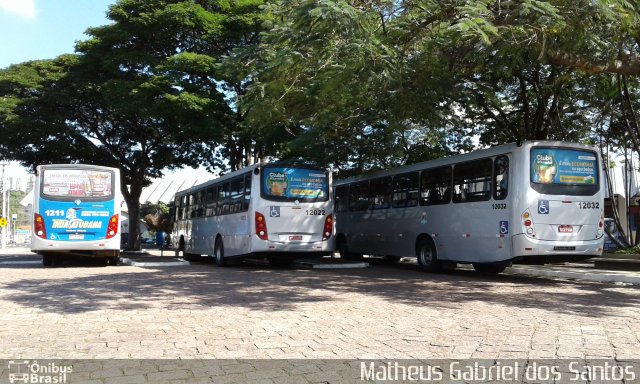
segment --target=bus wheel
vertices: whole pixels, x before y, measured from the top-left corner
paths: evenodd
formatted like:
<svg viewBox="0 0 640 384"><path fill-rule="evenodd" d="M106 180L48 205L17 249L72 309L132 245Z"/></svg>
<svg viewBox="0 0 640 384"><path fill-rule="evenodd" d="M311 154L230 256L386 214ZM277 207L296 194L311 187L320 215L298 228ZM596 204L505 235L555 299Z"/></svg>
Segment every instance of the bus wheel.
<svg viewBox="0 0 640 384"><path fill-rule="evenodd" d="M384 257L388 262L395 263L399 262L401 259L401 257L399 256L394 256L388 255Z"/></svg>
<svg viewBox="0 0 640 384"><path fill-rule="evenodd" d="M112 266L117 266L120 260L120 257L118 256L112 256L108 258L108 264Z"/></svg>
<svg viewBox="0 0 640 384"><path fill-rule="evenodd" d="M473 267L476 271L476 272L484 274L497 274L501 273L505 270L508 265L507 264L499 263L495 264L493 263L489 264L483 263L475 263L474 262Z"/></svg>
<svg viewBox="0 0 640 384"><path fill-rule="evenodd" d="M226 266L226 261L224 257L224 249L222 239L218 238L219 239L216 239L214 251L215 262L218 267L222 267Z"/></svg>
<svg viewBox="0 0 640 384"><path fill-rule="evenodd" d="M435 245L431 239L427 237L424 237L419 239L417 246L417 255L418 263L423 270L429 272L436 272L440 270L441 264L437 258L437 253Z"/></svg>
<svg viewBox="0 0 640 384"><path fill-rule="evenodd" d="M346 240L344 238L340 238L339 244L338 246L338 250L340 254L340 258L346 260L354 260L361 261L364 259L364 255L362 254L353 253L348 251L348 248Z"/></svg>
<svg viewBox="0 0 640 384"><path fill-rule="evenodd" d="M42 263L44 267L49 267L53 266L53 257L52 255L47 253L43 253L42 256Z"/></svg>

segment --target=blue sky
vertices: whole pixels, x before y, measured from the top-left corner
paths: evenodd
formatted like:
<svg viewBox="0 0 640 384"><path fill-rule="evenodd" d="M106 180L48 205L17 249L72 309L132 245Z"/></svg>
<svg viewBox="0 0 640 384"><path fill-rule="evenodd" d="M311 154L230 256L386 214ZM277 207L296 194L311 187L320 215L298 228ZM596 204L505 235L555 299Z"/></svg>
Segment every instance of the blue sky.
<svg viewBox="0 0 640 384"><path fill-rule="evenodd" d="M89 38L84 33L87 28L108 24L106 13L109 5L117 0L0 0L0 68L4 68L10 65L32 60L51 59L61 54L74 52L75 42ZM6 170L5 176L11 176L25 180L27 175L26 170L12 162Z"/></svg>
<svg viewBox="0 0 640 384"><path fill-rule="evenodd" d="M109 5L117 0L0 0L0 68L30 60L49 59L65 53L73 53L76 41L84 40L88 38L84 33L87 28L108 24L106 13Z"/></svg>

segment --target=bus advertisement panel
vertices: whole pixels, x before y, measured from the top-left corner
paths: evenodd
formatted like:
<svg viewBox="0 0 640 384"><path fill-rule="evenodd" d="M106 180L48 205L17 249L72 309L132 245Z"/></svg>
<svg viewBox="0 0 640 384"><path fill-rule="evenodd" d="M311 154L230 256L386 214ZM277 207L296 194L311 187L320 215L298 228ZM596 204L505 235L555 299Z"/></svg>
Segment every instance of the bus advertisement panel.
<svg viewBox="0 0 640 384"><path fill-rule="evenodd" d="M263 193L266 198L284 200L318 200L327 199L328 193L328 188L327 175L316 170L301 168L287 168L279 167L277 168L266 168L264 173L263 182Z"/></svg>

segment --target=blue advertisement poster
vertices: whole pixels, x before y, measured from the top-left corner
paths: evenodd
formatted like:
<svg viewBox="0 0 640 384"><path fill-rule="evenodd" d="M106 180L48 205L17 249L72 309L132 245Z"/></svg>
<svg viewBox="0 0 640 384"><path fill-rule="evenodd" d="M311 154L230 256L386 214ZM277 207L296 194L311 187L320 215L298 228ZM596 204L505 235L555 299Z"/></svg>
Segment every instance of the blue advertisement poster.
<svg viewBox="0 0 640 384"><path fill-rule="evenodd" d="M530 169L532 182L542 184L583 185L593 185L598 183L597 158L594 153L585 151L566 149L540 148L531 149L531 165Z"/></svg>
<svg viewBox="0 0 640 384"><path fill-rule="evenodd" d="M328 198L328 190L327 175L323 172L319 170L300 168L275 167L277 168L265 168L263 171L263 195L288 199L312 200Z"/></svg>
<svg viewBox="0 0 640 384"><path fill-rule="evenodd" d="M82 241L106 239L106 234L110 218L114 213L114 205L113 201L105 202L88 202L78 199L75 201L52 201L42 198L40 200L40 212L44 219L45 228L48 239L60 241Z"/></svg>

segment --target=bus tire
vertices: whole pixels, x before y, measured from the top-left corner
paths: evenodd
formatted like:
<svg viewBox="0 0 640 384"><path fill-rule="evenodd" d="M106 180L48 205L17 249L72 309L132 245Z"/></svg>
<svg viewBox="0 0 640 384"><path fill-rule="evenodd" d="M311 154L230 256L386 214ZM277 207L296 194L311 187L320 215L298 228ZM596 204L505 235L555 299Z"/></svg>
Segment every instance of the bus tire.
<svg viewBox="0 0 640 384"><path fill-rule="evenodd" d="M52 255L47 253L43 253L42 256L42 263L44 267L49 267L53 266L53 257Z"/></svg>
<svg viewBox="0 0 640 384"><path fill-rule="evenodd" d="M503 272L507 268L508 264L500 263L476 263L472 264L475 271L482 274L495 275Z"/></svg>
<svg viewBox="0 0 640 384"><path fill-rule="evenodd" d="M107 258L107 265L113 266L117 266L119 262L119 256L112 256Z"/></svg>
<svg viewBox="0 0 640 384"><path fill-rule="evenodd" d="M60 254L53 254L52 256L53 262L53 266L62 266L63 264L63 256Z"/></svg>
<svg viewBox="0 0 640 384"><path fill-rule="evenodd" d="M364 255L351 252L349 252L346 240L344 236L341 236L338 241L338 250L340 254L340 258L346 260L352 260L361 261L364 259Z"/></svg>
<svg viewBox="0 0 640 384"><path fill-rule="evenodd" d="M441 268L441 264L437 257L437 251L434 243L432 239L428 237L422 237L418 239L416 249L416 255L420 266L422 270L429 272L438 272Z"/></svg>
<svg viewBox="0 0 640 384"><path fill-rule="evenodd" d="M224 257L224 247L222 239L218 237L215 242L214 252L215 262L218 267L223 267L227 265L226 260Z"/></svg>

